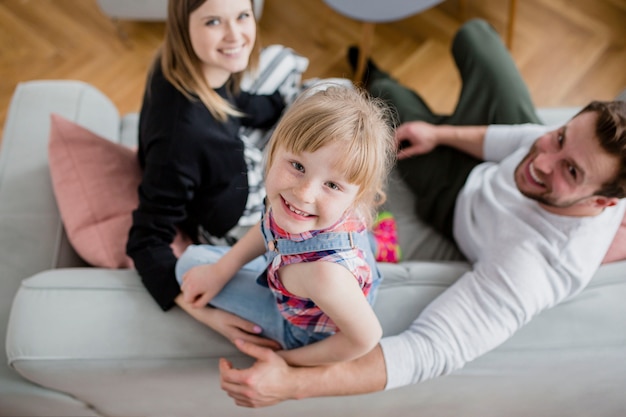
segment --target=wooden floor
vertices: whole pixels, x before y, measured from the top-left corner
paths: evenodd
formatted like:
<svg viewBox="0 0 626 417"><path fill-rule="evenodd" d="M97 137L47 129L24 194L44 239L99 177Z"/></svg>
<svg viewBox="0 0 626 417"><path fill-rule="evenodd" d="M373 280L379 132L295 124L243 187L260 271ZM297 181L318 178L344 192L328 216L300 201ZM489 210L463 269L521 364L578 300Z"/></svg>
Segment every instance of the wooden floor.
<svg viewBox="0 0 626 417"><path fill-rule="evenodd" d="M138 111L143 90L146 70L162 38L164 25L158 22L113 22L100 12L95 0L0 0L0 126L4 125L11 95L18 82L37 79L77 79L91 83L105 93L117 106L121 113ZM626 0L519 0L511 54L528 84L536 106L584 105L592 99L611 99L626 87ZM435 111L450 112L456 101L460 84L449 50L451 39L464 19L479 17L488 20L501 34L505 34L508 0L468 0L466 12L461 14L459 0L448 0L439 6L407 19L376 26L372 57L379 65L401 81L419 91ZM266 0L260 24L260 39L265 44L280 43L289 46L311 60L305 77L352 77L345 56L347 46L358 43L361 24L334 13L320 0Z"/></svg>

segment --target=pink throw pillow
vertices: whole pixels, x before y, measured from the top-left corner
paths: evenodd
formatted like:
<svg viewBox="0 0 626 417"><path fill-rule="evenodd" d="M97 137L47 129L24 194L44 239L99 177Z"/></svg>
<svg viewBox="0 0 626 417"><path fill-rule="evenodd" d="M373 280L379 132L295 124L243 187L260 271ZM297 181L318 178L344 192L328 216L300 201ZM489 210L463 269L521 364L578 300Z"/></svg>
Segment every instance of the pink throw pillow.
<svg viewBox="0 0 626 417"><path fill-rule="evenodd" d="M78 254L88 263L94 266L110 268L133 268L133 262L125 253L128 232L132 223L132 212L138 205L137 189L141 180L141 171L137 160L136 151L103 138L84 128L56 114L52 114L49 147L49 164L53 188L62 220L70 242ZM183 251L190 242L179 233L172 246L177 256Z"/></svg>

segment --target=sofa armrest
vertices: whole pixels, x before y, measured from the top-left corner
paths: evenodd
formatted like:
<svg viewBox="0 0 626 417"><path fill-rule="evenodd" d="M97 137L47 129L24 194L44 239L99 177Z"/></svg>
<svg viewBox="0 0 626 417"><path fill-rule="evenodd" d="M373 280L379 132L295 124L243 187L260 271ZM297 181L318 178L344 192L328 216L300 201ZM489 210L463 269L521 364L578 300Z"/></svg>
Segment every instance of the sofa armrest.
<svg viewBox="0 0 626 417"><path fill-rule="evenodd" d="M64 392L91 405L105 415L146 415L146 408L142 401L120 401L120 398L137 398L137 392L148 390L163 395L149 395L152 409L159 409L159 415L197 415L199 410L211 410L211 415L247 415L245 409L239 408L219 388L218 357L227 357L240 367L252 363L228 341L177 308L163 313L145 290L136 271L93 268L68 268L45 271L24 280L13 301L7 334L6 348L9 366L27 380L59 392ZM432 264L414 264L410 268L399 265L384 266L385 280L379 294L377 308L387 334L401 331L419 310L457 278L468 267L463 264ZM338 400L319 399L330 413L346 400ZM288 402L281 406L292 411L301 410L299 403ZM318 415L317 407L313 406L305 415ZM412 279L410 274L415 274L421 279Z"/></svg>
<svg viewBox="0 0 626 417"><path fill-rule="evenodd" d="M7 114L0 151L0 339L4 348L8 320L13 298L23 279L44 270L64 265L77 265L82 263L65 238L48 171L48 145L50 121L50 113L54 112L76 121L114 140L118 137L119 117L113 104L94 88L82 82L70 81L32 81L19 84L15 90ZM47 408L48 412L60 415L78 415L76 409L82 410L80 415L96 415L75 400L58 393L48 392L24 381L7 368L6 363L0 369L0 415L34 415L33 410Z"/></svg>
<svg viewBox="0 0 626 417"><path fill-rule="evenodd" d="M53 112L76 122L100 135L115 141L118 141L120 120L119 114L115 106L110 99L94 87L82 81L70 80L37 80L18 84L11 101L4 130L3 144L17 136L21 142L28 141L28 147L36 146L43 141L47 144L49 129L49 115Z"/></svg>
<svg viewBox="0 0 626 417"><path fill-rule="evenodd" d="M119 138L119 116L114 105L96 89L83 82L71 81L33 81L19 84L12 98L3 132L3 138L0 150L0 278L0 306L3 318L8 316L11 301L22 279L41 271L63 265L77 265L80 261L65 238L48 171L48 143L50 127L50 113L56 112L114 140ZM1 321L0 330L4 336L5 319Z"/></svg>
<svg viewBox="0 0 626 417"><path fill-rule="evenodd" d="M21 361L48 359L61 360L67 358L90 360L141 359L177 360L240 355L231 343L177 308L163 313L147 292L135 270L87 268L64 268L45 271L23 280L13 301L7 334L7 353L10 364L19 370ZM380 265L385 278L375 309L383 321L386 334L393 334L406 329L420 310L468 269L468 265L462 262L440 263L416 263ZM398 303L408 302L411 308L400 311L397 308Z"/></svg>
<svg viewBox="0 0 626 417"><path fill-rule="evenodd" d="M50 127L50 114L54 112L75 121L101 135L115 141L119 140L120 117L113 103L95 88L85 83L77 81L34 81L19 84L12 98L4 130L0 159L0 267L2 302L8 305L21 280L43 270L65 265L78 265L78 259L65 238L48 171L48 146Z"/></svg>
<svg viewBox="0 0 626 417"><path fill-rule="evenodd" d="M45 271L24 280L14 299L7 334L7 353L9 364L19 370L21 361L48 359L60 360L69 358L95 361L123 359L177 359L201 357L207 358L233 354L237 351L228 341L193 319L177 307L166 313L162 312L147 292L135 270L116 270L88 267L84 268L67 268Z"/></svg>

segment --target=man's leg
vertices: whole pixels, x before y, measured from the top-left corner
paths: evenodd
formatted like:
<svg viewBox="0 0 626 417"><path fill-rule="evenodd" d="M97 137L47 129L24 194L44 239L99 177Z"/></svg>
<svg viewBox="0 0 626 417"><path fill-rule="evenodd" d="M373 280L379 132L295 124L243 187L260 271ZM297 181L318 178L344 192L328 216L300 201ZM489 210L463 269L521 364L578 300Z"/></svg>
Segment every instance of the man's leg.
<svg viewBox="0 0 626 417"><path fill-rule="evenodd" d="M457 125L478 125L501 124L541 123L536 113L529 91L508 51L491 25L485 21L476 19L468 22L461 27L453 40L452 53L462 79L462 89L456 109L451 116L444 118L443 123Z"/></svg>
<svg viewBox="0 0 626 417"><path fill-rule="evenodd" d="M404 181L417 197L416 211L419 217L445 236L453 241L453 221L456 199L472 169L481 162L477 159L465 153L446 146L440 146L429 153L398 161L397 166L399 172Z"/></svg>
<svg viewBox="0 0 626 417"><path fill-rule="evenodd" d="M434 114L419 95L398 83L387 74L374 66L369 71L369 91L373 95L384 99L395 108L400 122L420 120L435 124L470 125L533 123L540 123L527 88L508 51L493 28L484 20L473 20L463 25L453 40L452 51L463 82L460 98L454 113L448 116ZM451 238L452 220L456 198L470 172L480 161L461 152L447 147L440 147L429 154L399 161L397 166L400 175L418 198L417 211L419 216L445 235Z"/></svg>
<svg viewBox="0 0 626 417"><path fill-rule="evenodd" d="M464 184L468 174L480 161L464 153L451 148L442 146L427 154L403 160L398 161L397 166L399 174L417 198L416 205L416 212L421 219L453 242L452 229L453 215L457 195ZM392 106L397 112L399 122L419 120L435 124L443 123L446 117L434 114L419 95L400 84L386 73L375 68L370 68L369 77L369 91L373 96L382 98Z"/></svg>
<svg viewBox="0 0 626 417"><path fill-rule="evenodd" d="M508 51L491 25L482 20L473 20L463 25L453 40L452 53L462 78L462 89L459 101L453 115L446 117L433 117L435 121L443 124L462 125L512 124L527 123L540 123L526 85ZM470 172L480 161L459 151L444 147L440 147L428 155L399 161L398 167L408 185L420 198L420 203L417 209L418 214L447 236L452 237L452 220L456 198ZM407 116L413 116L410 112L403 110Z"/></svg>
<svg viewBox="0 0 626 417"><path fill-rule="evenodd" d="M375 68L369 70L369 77L368 90L372 96L380 98L389 104L397 113L398 122L403 123L408 121L419 120L434 124L440 124L444 116L434 114L422 98L418 94L399 83L384 71Z"/></svg>

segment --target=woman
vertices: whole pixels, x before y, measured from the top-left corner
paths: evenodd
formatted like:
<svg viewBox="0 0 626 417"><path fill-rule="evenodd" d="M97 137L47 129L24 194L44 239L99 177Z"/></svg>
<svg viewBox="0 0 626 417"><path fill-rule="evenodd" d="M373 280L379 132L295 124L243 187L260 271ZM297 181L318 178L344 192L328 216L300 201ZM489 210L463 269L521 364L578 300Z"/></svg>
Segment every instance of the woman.
<svg viewBox="0 0 626 417"><path fill-rule="evenodd" d="M235 337L256 338L243 332L259 333L258 329L251 324L214 309L193 309L183 301L174 272L176 257L170 246L179 229L195 242L211 242L217 238L233 241L260 218L263 207L262 167L254 162L260 158L260 150L243 143L238 134L241 126L267 128L276 123L286 105L278 92L270 96L252 95L239 90L239 83L243 73L258 61L259 47L256 42L256 26L251 0L170 0L164 42L149 74L140 117L138 154L143 176L139 189L139 206L134 212L126 252L132 258L145 286L162 309L167 310L176 303L195 318L210 326L231 339Z"/></svg>

